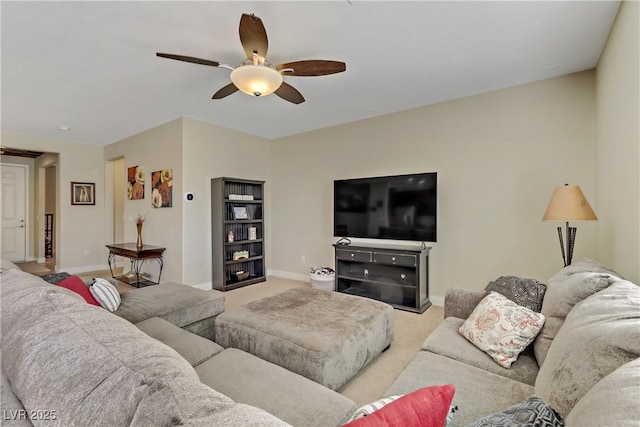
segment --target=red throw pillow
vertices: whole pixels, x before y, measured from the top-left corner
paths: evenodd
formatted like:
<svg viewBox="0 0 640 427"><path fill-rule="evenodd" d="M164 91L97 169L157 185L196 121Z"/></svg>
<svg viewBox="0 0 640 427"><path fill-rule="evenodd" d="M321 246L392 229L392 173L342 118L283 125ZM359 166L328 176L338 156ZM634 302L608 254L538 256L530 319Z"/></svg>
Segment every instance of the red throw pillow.
<svg viewBox="0 0 640 427"><path fill-rule="evenodd" d="M405 395L367 416L354 420L343 427L441 427L445 426L447 417L456 388L451 384L446 385L426 387Z"/></svg>
<svg viewBox="0 0 640 427"><path fill-rule="evenodd" d="M84 298L88 304L100 306L99 302L94 298L89 289L84 283L78 276L70 276L55 284L58 286L60 286L75 292Z"/></svg>

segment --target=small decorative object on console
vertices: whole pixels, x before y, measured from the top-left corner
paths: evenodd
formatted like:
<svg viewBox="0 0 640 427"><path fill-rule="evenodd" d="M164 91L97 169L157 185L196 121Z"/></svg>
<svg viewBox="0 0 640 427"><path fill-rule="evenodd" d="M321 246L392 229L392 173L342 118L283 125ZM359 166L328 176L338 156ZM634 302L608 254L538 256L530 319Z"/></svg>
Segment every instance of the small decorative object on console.
<svg viewBox="0 0 640 427"><path fill-rule="evenodd" d="M143 215L142 214L138 214L136 221L137 233L137 238L136 247L138 248L142 248L143 246L142 235L142 230L145 219L148 212Z"/></svg>

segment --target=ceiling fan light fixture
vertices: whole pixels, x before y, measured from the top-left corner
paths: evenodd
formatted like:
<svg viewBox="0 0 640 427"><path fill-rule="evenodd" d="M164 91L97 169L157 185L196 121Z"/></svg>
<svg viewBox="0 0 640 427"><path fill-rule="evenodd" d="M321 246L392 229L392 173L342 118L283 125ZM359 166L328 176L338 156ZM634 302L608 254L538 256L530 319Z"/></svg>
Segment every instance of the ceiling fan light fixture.
<svg viewBox="0 0 640 427"><path fill-rule="evenodd" d="M274 69L265 65L241 65L233 70L230 75L231 80L236 87L241 91L252 96L265 96L274 92L279 88L283 81L282 75Z"/></svg>

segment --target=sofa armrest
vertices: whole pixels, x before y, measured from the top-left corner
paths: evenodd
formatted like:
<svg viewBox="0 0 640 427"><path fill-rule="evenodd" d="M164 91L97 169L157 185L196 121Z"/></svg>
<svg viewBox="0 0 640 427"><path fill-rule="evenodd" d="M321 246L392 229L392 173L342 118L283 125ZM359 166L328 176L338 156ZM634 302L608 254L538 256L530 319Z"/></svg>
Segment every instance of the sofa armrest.
<svg viewBox="0 0 640 427"><path fill-rule="evenodd" d="M448 289L445 294L444 311L444 317L455 317L465 319L469 317L473 310L484 297L486 293L485 291L476 291L461 289L457 289Z"/></svg>

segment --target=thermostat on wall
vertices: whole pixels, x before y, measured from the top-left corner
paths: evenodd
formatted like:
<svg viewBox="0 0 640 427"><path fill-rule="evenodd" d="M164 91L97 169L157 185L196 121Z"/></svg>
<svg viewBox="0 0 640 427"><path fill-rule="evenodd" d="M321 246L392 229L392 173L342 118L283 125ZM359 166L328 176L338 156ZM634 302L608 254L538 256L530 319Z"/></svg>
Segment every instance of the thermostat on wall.
<svg viewBox="0 0 640 427"><path fill-rule="evenodd" d="M193 193L192 192L188 192L186 193L185 194L185 201L187 202L191 202L193 201L195 197Z"/></svg>

